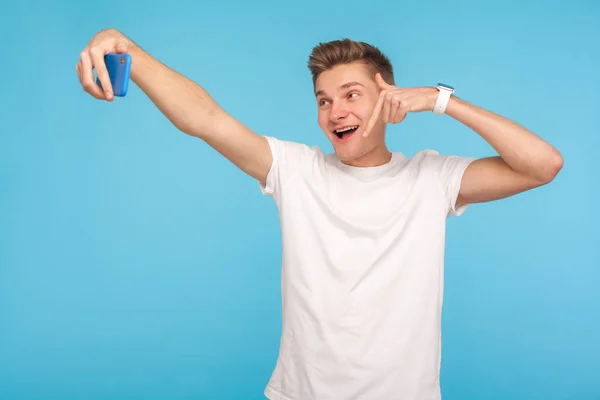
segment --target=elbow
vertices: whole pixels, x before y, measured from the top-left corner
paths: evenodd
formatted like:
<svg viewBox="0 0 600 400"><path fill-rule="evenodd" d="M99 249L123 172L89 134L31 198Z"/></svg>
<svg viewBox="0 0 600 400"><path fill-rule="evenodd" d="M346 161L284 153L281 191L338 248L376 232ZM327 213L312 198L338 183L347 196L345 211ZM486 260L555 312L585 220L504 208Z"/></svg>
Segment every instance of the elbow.
<svg viewBox="0 0 600 400"><path fill-rule="evenodd" d="M558 174L562 169L564 164L564 160L561 154L558 150L554 149L552 153L548 159L545 163L542 174L540 177L542 184L547 184L553 181Z"/></svg>

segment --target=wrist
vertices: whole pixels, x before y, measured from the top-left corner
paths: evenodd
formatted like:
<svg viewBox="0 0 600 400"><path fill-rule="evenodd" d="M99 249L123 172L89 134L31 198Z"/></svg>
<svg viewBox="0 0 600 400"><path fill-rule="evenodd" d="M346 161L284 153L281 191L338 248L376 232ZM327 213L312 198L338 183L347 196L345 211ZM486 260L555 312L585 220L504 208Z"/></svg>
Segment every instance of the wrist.
<svg viewBox="0 0 600 400"><path fill-rule="evenodd" d="M431 87L428 96L428 111L429 111L433 112L439 95L439 90L435 87Z"/></svg>
<svg viewBox="0 0 600 400"><path fill-rule="evenodd" d="M446 84L438 83L436 90L437 94L436 101L434 105L432 110L434 114L442 115L446 113L446 109L453 96L454 92L454 88Z"/></svg>
<svg viewBox="0 0 600 400"><path fill-rule="evenodd" d="M131 57L132 61L131 72L131 78L135 83L139 85L141 80L143 79L144 75L148 75L148 70L150 67L147 54L142 48L138 46L132 41L126 38L124 38L127 44L127 52Z"/></svg>

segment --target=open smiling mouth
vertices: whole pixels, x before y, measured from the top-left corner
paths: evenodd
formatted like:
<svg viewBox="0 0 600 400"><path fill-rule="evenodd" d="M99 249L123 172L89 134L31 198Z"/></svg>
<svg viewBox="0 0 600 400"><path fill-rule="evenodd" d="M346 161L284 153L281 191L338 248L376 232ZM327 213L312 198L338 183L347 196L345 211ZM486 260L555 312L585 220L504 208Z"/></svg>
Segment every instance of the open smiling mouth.
<svg viewBox="0 0 600 400"><path fill-rule="evenodd" d="M346 140L350 138L358 129L358 125L354 125L356 126L349 126L335 130L333 131L337 138L341 140Z"/></svg>

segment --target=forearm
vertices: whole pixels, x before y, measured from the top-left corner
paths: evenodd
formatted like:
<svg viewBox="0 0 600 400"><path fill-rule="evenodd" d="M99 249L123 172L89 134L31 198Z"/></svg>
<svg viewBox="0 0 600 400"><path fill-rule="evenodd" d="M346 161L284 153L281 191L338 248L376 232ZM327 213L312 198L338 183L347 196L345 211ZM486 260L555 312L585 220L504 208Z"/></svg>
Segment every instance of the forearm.
<svg viewBox="0 0 600 400"><path fill-rule="evenodd" d="M537 180L541 182L547 182L553 179L562 166L562 155L551 145L520 125L506 118L471 104L453 96L448 103L446 114L470 128L478 134L492 146L511 169L520 174Z"/></svg>
<svg viewBox="0 0 600 400"><path fill-rule="evenodd" d="M128 47L132 59L131 78L169 120L179 129L188 134L204 138L213 120L223 111L209 94L202 87L186 77L163 64L131 41Z"/></svg>

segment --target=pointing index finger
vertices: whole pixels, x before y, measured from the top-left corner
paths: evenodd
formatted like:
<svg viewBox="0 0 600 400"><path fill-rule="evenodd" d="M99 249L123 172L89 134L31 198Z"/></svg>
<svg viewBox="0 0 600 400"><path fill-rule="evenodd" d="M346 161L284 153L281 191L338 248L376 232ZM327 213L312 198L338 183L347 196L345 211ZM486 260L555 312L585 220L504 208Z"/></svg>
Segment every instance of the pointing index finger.
<svg viewBox="0 0 600 400"><path fill-rule="evenodd" d="M375 125L379 117L385 97L387 90L381 90L378 100L374 108L365 130L363 133L363 137L365 138L369 136L371 131Z"/></svg>

